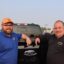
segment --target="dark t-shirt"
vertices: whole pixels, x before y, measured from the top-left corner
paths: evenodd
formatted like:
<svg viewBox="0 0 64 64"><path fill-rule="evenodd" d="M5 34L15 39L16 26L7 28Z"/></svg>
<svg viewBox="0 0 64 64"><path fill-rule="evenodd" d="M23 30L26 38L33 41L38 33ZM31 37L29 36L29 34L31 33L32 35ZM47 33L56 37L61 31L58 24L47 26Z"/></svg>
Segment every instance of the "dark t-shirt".
<svg viewBox="0 0 64 64"><path fill-rule="evenodd" d="M39 54L40 64L64 64L64 36L63 36L60 38L59 39L54 36L56 35L46 34L44 35L43 35L39 38L41 38L41 41L39 49Z"/></svg>
<svg viewBox="0 0 64 64"><path fill-rule="evenodd" d="M47 64L64 64L64 36L63 36L60 38L59 39L54 36L56 35L51 35L53 36L50 36L48 44L48 48L47 57Z"/></svg>

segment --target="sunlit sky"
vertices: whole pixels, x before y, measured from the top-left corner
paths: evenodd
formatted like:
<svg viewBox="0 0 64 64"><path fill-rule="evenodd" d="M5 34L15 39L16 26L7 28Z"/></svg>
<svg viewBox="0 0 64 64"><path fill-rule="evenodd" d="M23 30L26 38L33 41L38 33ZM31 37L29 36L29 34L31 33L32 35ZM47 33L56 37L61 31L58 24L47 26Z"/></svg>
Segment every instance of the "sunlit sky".
<svg viewBox="0 0 64 64"><path fill-rule="evenodd" d="M0 0L0 23L4 17L8 17L13 19L12 20L16 23L32 23L39 24L41 26L45 26L49 27L47 26L52 27L55 21L59 19L63 21L64 21L64 0Z"/></svg>

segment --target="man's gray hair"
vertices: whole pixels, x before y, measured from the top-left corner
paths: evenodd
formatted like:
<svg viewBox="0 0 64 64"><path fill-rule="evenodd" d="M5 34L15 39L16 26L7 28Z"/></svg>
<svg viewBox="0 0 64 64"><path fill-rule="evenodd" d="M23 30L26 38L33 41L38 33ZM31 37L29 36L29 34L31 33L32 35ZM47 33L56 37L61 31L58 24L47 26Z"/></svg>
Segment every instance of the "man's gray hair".
<svg viewBox="0 0 64 64"><path fill-rule="evenodd" d="M54 25L59 22L61 22L63 25L64 27L64 22L61 20L57 20L54 24Z"/></svg>

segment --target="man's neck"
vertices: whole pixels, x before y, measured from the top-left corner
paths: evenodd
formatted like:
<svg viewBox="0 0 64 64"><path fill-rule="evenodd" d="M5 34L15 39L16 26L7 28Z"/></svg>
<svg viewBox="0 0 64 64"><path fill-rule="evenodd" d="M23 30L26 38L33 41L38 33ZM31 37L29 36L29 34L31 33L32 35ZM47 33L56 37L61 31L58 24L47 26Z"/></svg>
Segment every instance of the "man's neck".
<svg viewBox="0 0 64 64"><path fill-rule="evenodd" d="M60 36L56 36L57 38L58 39L64 36L62 35Z"/></svg>

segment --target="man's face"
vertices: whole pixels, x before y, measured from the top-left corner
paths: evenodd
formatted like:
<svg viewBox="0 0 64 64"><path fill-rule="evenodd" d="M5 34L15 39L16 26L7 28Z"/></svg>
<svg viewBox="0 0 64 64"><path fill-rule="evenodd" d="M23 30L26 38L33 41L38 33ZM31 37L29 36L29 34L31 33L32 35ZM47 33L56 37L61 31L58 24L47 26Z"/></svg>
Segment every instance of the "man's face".
<svg viewBox="0 0 64 64"><path fill-rule="evenodd" d="M11 34L13 30L13 24L12 23L8 23L6 24L2 24L2 30L7 34Z"/></svg>
<svg viewBox="0 0 64 64"><path fill-rule="evenodd" d="M64 34L64 27L62 23L61 22L57 22L56 24L55 22L54 29L53 29L55 36L56 34L56 38L57 36L58 38L63 36Z"/></svg>

